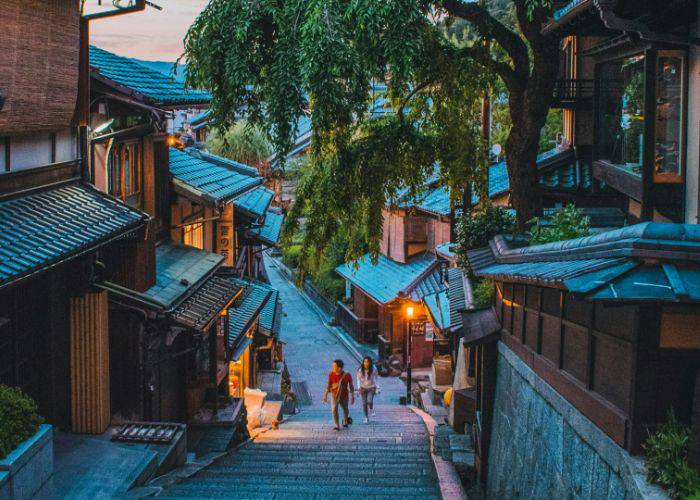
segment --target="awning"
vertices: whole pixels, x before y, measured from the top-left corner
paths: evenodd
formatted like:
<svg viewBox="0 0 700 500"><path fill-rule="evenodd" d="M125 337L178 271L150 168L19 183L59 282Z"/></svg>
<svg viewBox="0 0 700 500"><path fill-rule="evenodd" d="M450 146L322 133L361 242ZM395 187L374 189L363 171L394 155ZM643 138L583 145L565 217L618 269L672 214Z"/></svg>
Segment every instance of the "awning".
<svg viewBox="0 0 700 500"><path fill-rule="evenodd" d="M463 334L462 342L467 346L477 345L497 340L500 336L501 326L497 316L492 307L487 309L475 310L462 312Z"/></svg>
<svg viewBox="0 0 700 500"><path fill-rule="evenodd" d="M259 186L235 198L233 202L235 209L241 211L245 214L256 219L264 217L269 206L274 196L274 192L271 190L263 186Z"/></svg>
<svg viewBox="0 0 700 500"><path fill-rule="evenodd" d="M261 286L253 282L231 278L232 282L243 287L243 291L235 301L233 305L229 310L229 327L227 344L230 348L234 348L240 340L253 325L272 294L271 290L265 286Z"/></svg>
<svg viewBox="0 0 700 500"><path fill-rule="evenodd" d="M264 244L271 246L275 246L278 244L282 229L285 214L269 209L266 212L263 223L258 227L248 230L248 236L259 240Z"/></svg>
<svg viewBox="0 0 700 500"><path fill-rule="evenodd" d="M234 298L242 288L240 285L229 280L214 276L208 279L198 290L175 309L172 314L175 321L183 325L199 330L204 330L221 312Z"/></svg>
<svg viewBox="0 0 700 500"><path fill-rule="evenodd" d="M29 194L0 202L0 288L8 285L15 280L93 250L115 239L143 227L148 219L148 215L126 205L120 201L98 191L90 186L79 184L70 184Z"/></svg>
<svg viewBox="0 0 700 500"><path fill-rule="evenodd" d="M442 331L450 330L451 326L450 307L447 291L440 291L440 292L424 296L423 301L429 311L433 323Z"/></svg>
<svg viewBox="0 0 700 500"><path fill-rule="evenodd" d="M251 337L243 337L237 344L233 349L231 356L231 361L238 361L245 352L247 348L251 345L252 341Z"/></svg>

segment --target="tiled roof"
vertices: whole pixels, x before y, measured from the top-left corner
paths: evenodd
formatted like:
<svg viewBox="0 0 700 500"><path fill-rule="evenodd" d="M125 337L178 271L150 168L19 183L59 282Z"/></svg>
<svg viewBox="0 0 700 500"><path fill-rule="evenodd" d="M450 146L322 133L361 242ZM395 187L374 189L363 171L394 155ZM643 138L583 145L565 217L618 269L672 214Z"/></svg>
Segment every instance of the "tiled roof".
<svg viewBox="0 0 700 500"><path fill-rule="evenodd" d="M203 155L195 150L181 150L174 148L170 148L170 172L174 176L176 187L200 197L208 198L214 202L227 201L261 184L263 179L258 176L253 176L242 173L237 169L223 163L211 161L213 155Z"/></svg>
<svg viewBox="0 0 700 500"><path fill-rule="evenodd" d="M414 284L409 287L406 291L409 292L411 299L415 301L420 301L424 296L437 293L444 290L446 287L443 274L437 266L430 272L425 274Z"/></svg>
<svg viewBox="0 0 700 500"><path fill-rule="evenodd" d="M428 285L421 288L416 288L417 283L427 275L432 277L437 261L436 256L430 252L412 259L405 264L394 261L383 255L379 255L377 263L373 264L367 254L357 262L357 268L354 263L344 264L336 268L336 272L371 297L380 304L385 304L397 298L400 293L408 295L412 290L416 291L416 297L421 290L428 290ZM431 277L428 282L435 279Z"/></svg>
<svg viewBox="0 0 700 500"><path fill-rule="evenodd" d="M481 264L472 268L477 276L508 282L530 283L559 288L583 295L592 300L623 301L647 300L679 302L700 301L700 225L647 222L582 238L522 248L511 248L503 238L497 237L490 244L493 261L482 259Z"/></svg>
<svg viewBox="0 0 700 500"><path fill-rule="evenodd" d="M219 165L231 168L233 170L245 175L253 177L260 177L260 173L256 167L248 165L226 158L212 154L206 151L193 148L187 148L186 151L194 153L203 159Z"/></svg>
<svg viewBox="0 0 700 500"><path fill-rule="evenodd" d="M431 318L439 330L449 330L451 326L450 303L448 297L447 291L440 291L440 292L424 296L422 300L429 310Z"/></svg>
<svg viewBox="0 0 700 500"><path fill-rule="evenodd" d="M426 192L425 196L421 198L415 206L419 209L432 214L448 216L451 212L450 199L450 190L445 187L435 187L430 189Z"/></svg>
<svg viewBox="0 0 700 500"><path fill-rule="evenodd" d="M468 279L462 269L458 268L451 268L447 270L448 278L448 293L450 312L450 324L452 329L460 329L463 323L461 311L470 309L472 305L471 300L471 293L468 293L466 288L470 286Z"/></svg>
<svg viewBox="0 0 700 500"><path fill-rule="evenodd" d="M218 316L228 303L232 300L242 287L240 285L229 280L213 276L207 280L189 297L173 311L173 317L175 321L186 326L200 330L204 329L214 318Z"/></svg>
<svg viewBox="0 0 700 500"><path fill-rule="evenodd" d="M122 57L94 46L90 46L90 64L93 75L106 79L136 94L143 96L145 100L153 104L170 105L181 105L204 104L211 101L211 95L207 91L187 89L180 83L173 81L165 75L157 71L128 58Z"/></svg>
<svg viewBox="0 0 700 500"><path fill-rule="evenodd" d="M560 189L574 189L580 186L586 190L591 184L590 167L587 163L581 164L582 175L578 176L576 166L577 162L573 150L568 147L556 147L537 156L537 164L542 174L539 182L546 187ZM510 188L509 179L505 160L489 166L488 191L490 198L505 194ZM472 197L472 204L479 202L476 192Z"/></svg>
<svg viewBox="0 0 700 500"><path fill-rule="evenodd" d="M456 243L449 242L445 242L435 247L435 252L440 256L448 260L454 261L457 257L455 251Z"/></svg>
<svg viewBox="0 0 700 500"><path fill-rule="evenodd" d="M203 112L198 114L191 118L188 122L191 125L192 129L197 130L209 124L209 118L212 111L208 109Z"/></svg>
<svg viewBox="0 0 700 500"><path fill-rule="evenodd" d="M234 204L235 208L244 212L247 214L256 218L260 218L264 216L274 196L274 192L264 186L260 186L241 195L234 199Z"/></svg>
<svg viewBox="0 0 700 500"><path fill-rule="evenodd" d="M113 238L131 231L143 225L148 216L88 186L74 184L53 188L0 202L0 287L6 286L16 279L46 268L58 262L69 259L79 253L92 250Z"/></svg>
<svg viewBox="0 0 700 500"><path fill-rule="evenodd" d="M254 282L255 285L269 290L271 294L268 300L260 313L259 320L259 328L262 333L274 336L278 334L280 330L282 312L282 308L278 290L264 283Z"/></svg>
<svg viewBox="0 0 700 500"><path fill-rule="evenodd" d="M164 243L156 247L156 284L143 294L167 309L176 306L190 294L207 277L213 273L223 260L224 256L177 243Z"/></svg>
<svg viewBox="0 0 700 500"><path fill-rule="evenodd" d="M284 214L268 209L266 212L264 221L260 227L256 227L248 231L249 235L260 240L265 244L272 246L276 246L278 244L284 220Z"/></svg>
<svg viewBox="0 0 700 500"><path fill-rule="evenodd" d="M228 344L229 348L234 348L242 339L244 335L250 328L258 317L272 295L271 288L248 281L233 278L229 278L232 282L244 288L242 294L235 300L233 305L229 310L229 321Z"/></svg>

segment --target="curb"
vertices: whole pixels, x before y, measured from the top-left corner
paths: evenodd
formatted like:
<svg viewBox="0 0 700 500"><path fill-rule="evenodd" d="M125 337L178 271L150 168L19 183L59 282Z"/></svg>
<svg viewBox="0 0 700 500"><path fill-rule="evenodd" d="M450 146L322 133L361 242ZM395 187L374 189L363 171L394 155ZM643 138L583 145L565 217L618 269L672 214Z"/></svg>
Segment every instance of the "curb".
<svg viewBox="0 0 700 500"><path fill-rule="evenodd" d="M435 421L429 414L411 404L409 408L422 419L429 433L430 439L430 454L437 474L442 500L469 500L467 496L460 479L453 464L434 452L434 445L435 429L438 425Z"/></svg>
<svg viewBox="0 0 700 500"><path fill-rule="evenodd" d="M299 294L317 315L326 329L332 333L350 353L355 358L358 363L362 362L364 356L359 352L338 328L329 324L325 314L315 302L306 294L304 290L299 288L283 273L278 271L278 274L285 280L293 286ZM281 264L276 258L269 255L266 256L277 265Z"/></svg>

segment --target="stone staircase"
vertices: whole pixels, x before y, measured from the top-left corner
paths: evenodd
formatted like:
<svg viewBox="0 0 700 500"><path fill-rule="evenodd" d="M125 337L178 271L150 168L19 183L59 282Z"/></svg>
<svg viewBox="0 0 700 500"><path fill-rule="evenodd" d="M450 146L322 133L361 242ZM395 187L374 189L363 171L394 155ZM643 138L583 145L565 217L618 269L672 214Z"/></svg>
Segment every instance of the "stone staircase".
<svg viewBox="0 0 700 500"><path fill-rule="evenodd" d="M377 416L368 424L363 424L357 403L351 410L356 422L348 430L334 431L331 423L329 407L319 405L308 407L284 423L276 430L269 430L240 448L228 453L197 474L162 491L159 497L170 498L322 498L439 498L438 482L429 450L429 437L422 420L408 408L394 405L377 406Z"/></svg>

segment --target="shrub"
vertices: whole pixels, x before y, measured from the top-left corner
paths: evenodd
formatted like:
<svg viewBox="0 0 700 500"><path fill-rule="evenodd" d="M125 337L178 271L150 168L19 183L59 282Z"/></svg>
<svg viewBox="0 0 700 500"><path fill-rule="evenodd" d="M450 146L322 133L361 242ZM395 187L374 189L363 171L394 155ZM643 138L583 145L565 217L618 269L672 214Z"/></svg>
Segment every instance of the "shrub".
<svg viewBox="0 0 700 500"><path fill-rule="evenodd" d="M503 208L489 205L482 205L472 212L471 214L460 219L458 223L456 232L457 246L456 251L460 265L465 267L467 262L466 253L469 250L486 246L490 240L496 235L512 231L515 221L514 217Z"/></svg>
<svg viewBox="0 0 700 500"><path fill-rule="evenodd" d="M687 452L690 432L688 428L678 423L673 414L670 414L667 423L660 427L658 431L650 436L644 445L648 469L648 476L651 481L666 487L673 498L700 498L700 473L687 464Z"/></svg>
<svg viewBox="0 0 700 500"><path fill-rule="evenodd" d="M37 413L37 405L33 400L18 388L0 385L0 459L4 458L21 443L36 433L43 420Z"/></svg>
<svg viewBox="0 0 700 500"><path fill-rule="evenodd" d="M473 295L474 305L477 308L483 308L491 306L494 301L495 291L493 282L488 280L476 280L472 282L473 284L472 291Z"/></svg>
<svg viewBox="0 0 700 500"><path fill-rule="evenodd" d="M296 244L291 244L282 248L282 259L285 265L291 268L297 268L299 265L302 252L302 245Z"/></svg>
<svg viewBox="0 0 700 500"><path fill-rule="evenodd" d="M558 211L551 217L547 219L542 219L536 218L531 221L534 225L530 232L531 239L530 242L532 245L541 244L559 241L586 236L590 233L590 221L589 217L585 216L583 210L579 209L572 204L570 204Z"/></svg>

